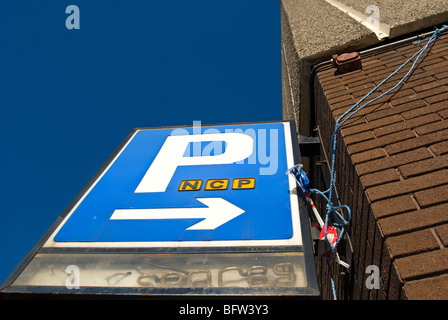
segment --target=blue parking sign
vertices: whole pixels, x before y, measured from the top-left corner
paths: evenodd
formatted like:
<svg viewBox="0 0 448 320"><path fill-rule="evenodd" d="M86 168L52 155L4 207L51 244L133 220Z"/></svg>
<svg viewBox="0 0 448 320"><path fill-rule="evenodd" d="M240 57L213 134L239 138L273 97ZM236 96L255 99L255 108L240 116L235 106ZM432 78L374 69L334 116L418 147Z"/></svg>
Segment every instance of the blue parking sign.
<svg viewBox="0 0 448 320"><path fill-rule="evenodd" d="M290 122L260 123L185 127L181 128L135 129L110 161L92 182L86 191L68 212L63 221L44 246L59 247L143 247L148 248L298 246L302 245L298 198L295 191L296 183L293 177L286 174L287 169L295 165L298 160L295 156L293 137L295 131Z"/></svg>

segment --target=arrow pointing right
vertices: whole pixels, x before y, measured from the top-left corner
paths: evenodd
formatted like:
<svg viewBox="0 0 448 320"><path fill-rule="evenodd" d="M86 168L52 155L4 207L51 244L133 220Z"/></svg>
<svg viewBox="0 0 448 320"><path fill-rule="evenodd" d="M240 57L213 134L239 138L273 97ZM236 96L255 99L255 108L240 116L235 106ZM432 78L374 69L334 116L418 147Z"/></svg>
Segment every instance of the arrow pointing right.
<svg viewBox="0 0 448 320"><path fill-rule="evenodd" d="M201 221L187 228L186 230L210 230L215 229L240 215L246 211L221 198L195 198L199 201L206 205L206 208L173 208L151 209L116 209L110 219L113 220L149 220L172 219L185 219L204 218Z"/></svg>

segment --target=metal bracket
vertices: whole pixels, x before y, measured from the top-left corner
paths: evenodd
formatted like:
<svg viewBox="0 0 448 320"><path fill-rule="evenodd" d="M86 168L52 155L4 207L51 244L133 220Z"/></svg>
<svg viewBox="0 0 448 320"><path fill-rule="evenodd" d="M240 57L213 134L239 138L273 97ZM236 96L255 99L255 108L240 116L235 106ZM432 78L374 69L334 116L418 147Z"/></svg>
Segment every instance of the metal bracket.
<svg viewBox="0 0 448 320"><path fill-rule="evenodd" d="M316 156L320 154L321 145L321 141L319 136L314 137L310 137L298 134L298 139L301 156L305 157L309 157Z"/></svg>

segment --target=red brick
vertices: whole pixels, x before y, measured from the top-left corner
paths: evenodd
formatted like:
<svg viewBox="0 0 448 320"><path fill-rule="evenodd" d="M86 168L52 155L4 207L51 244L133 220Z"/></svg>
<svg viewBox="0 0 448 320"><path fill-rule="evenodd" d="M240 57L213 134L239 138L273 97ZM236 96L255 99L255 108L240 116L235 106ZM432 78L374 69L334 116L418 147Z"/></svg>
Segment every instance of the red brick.
<svg viewBox="0 0 448 320"><path fill-rule="evenodd" d="M406 92L411 89L413 94L414 93L416 92L412 90L412 87L408 86L406 87L404 82L397 86L397 81L390 81L382 84L378 89L380 92L384 93L390 90L389 94L391 95L385 95L385 97L396 96L394 95L399 94L401 96L408 95Z"/></svg>
<svg viewBox="0 0 448 320"><path fill-rule="evenodd" d="M409 195L406 195L375 202L371 204L372 211L375 217L380 218L386 217L391 215L398 214L410 211L416 210L417 207L412 199Z"/></svg>
<svg viewBox="0 0 448 320"><path fill-rule="evenodd" d="M334 110L333 114L336 119L340 117L344 113L348 112L348 110L355 111L355 109L356 109L356 113L351 116L346 122L344 125L344 127L348 126L349 123L351 123L351 119L356 119L360 117L364 118L364 117L373 112L382 110L387 109L391 106L390 105L383 102L378 102L380 103L373 103L361 108L361 109L353 108L355 104L351 105L350 105L345 108L341 108L336 110Z"/></svg>
<svg viewBox="0 0 448 320"><path fill-rule="evenodd" d="M445 184L448 180L448 170L442 170L411 178L396 182L394 182L370 188L366 191L368 196L371 201L374 201L387 198L418 191L420 190Z"/></svg>
<svg viewBox="0 0 448 320"><path fill-rule="evenodd" d="M448 202L448 185L444 185L438 187L420 191L414 194L415 198L419 205L422 208L441 203L446 202Z"/></svg>
<svg viewBox="0 0 448 320"><path fill-rule="evenodd" d="M362 185L366 188L395 181L400 181L400 178L398 174L395 170L396 169L388 169L386 170L369 174L365 175L360 178Z"/></svg>
<svg viewBox="0 0 448 320"><path fill-rule="evenodd" d="M347 85L350 89L351 88L360 84L363 83L371 82L369 78L359 70L359 71L349 73L342 77L340 81ZM355 85L350 85L353 84Z"/></svg>
<svg viewBox="0 0 448 320"><path fill-rule="evenodd" d="M440 248L438 243L430 229L425 229L423 230L417 231L402 235L395 236L387 238L387 241L392 257L397 258L397 257L420 253L427 251L438 249Z"/></svg>
<svg viewBox="0 0 448 320"><path fill-rule="evenodd" d="M318 72L317 74L320 82L325 82L335 78L334 69L330 67L326 69L325 70L323 66Z"/></svg>
<svg viewBox="0 0 448 320"><path fill-rule="evenodd" d="M408 140L412 138L415 138L415 134L410 130L408 129L398 132L397 132L379 137L377 140L378 145L384 147L390 144L405 140Z"/></svg>
<svg viewBox="0 0 448 320"><path fill-rule="evenodd" d="M345 136L362 132L364 132L387 125L403 121L403 118L399 115L393 115L391 116L390 116L379 119L365 123L360 125L352 126L348 128L343 128L341 129L341 133Z"/></svg>
<svg viewBox="0 0 448 320"><path fill-rule="evenodd" d="M443 96L443 93L446 93L448 90L447 86L439 86L428 90L417 93L417 97L421 99L425 99L428 103L432 103L444 100L443 98L439 99L433 99L435 100L429 99L429 101L428 102L428 98L432 98L435 96L439 95Z"/></svg>
<svg viewBox="0 0 448 320"><path fill-rule="evenodd" d="M448 76L448 67L444 67L446 68L442 68L445 70L438 70L441 72L437 74L434 74L434 77L440 80L441 79L447 78Z"/></svg>
<svg viewBox="0 0 448 320"><path fill-rule="evenodd" d="M397 85L398 83L407 72L407 71L403 69L394 75L386 82L380 87L381 91L384 92L388 91L388 89L383 89L383 85L384 86L390 89L393 87L398 86L389 93L393 96L394 92L396 92L403 88L402 87ZM374 75L369 75L370 80L377 85L381 84L384 80L392 74L393 70L388 70L379 72Z"/></svg>
<svg viewBox="0 0 448 320"><path fill-rule="evenodd" d="M440 116L444 119L448 119L448 109L443 109L445 110L442 110L438 112L439 116ZM447 108L448 108L448 106L444 107Z"/></svg>
<svg viewBox="0 0 448 320"><path fill-rule="evenodd" d="M373 58L370 57L363 61L362 66L363 64L363 70L365 71L370 68L378 66L382 66L383 64L381 60Z"/></svg>
<svg viewBox="0 0 448 320"><path fill-rule="evenodd" d="M320 81L322 78L322 81L330 79L334 79L338 77L335 77L335 70L331 65L327 65L320 68L319 69L317 75Z"/></svg>
<svg viewBox="0 0 448 320"><path fill-rule="evenodd" d="M380 136L396 132L401 131L405 129L412 129L425 124L440 121L440 117L436 114L430 114L423 116L411 119L412 120L407 120L397 124L394 124L379 128L375 129L374 132L376 136Z"/></svg>
<svg viewBox="0 0 448 320"><path fill-rule="evenodd" d="M395 52L397 53L391 57L390 55L388 59L384 59L384 56L382 61L385 65L389 65L393 64L396 65L400 65L404 63L406 60L402 53Z"/></svg>
<svg viewBox="0 0 448 320"><path fill-rule="evenodd" d="M397 106L396 106L366 115L366 119L369 121L373 121L373 120L381 118L395 114L400 114L404 112L426 106L426 103L422 100L414 100L407 103Z"/></svg>
<svg viewBox="0 0 448 320"><path fill-rule="evenodd" d="M362 92L354 93L353 95L354 99L358 105L363 107L364 108L371 105L376 104L383 103L387 101L388 100L383 97L379 98L378 99L381 94L382 93L378 91L375 91L371 93L370 94L368 89L364 91L368 91L364 93ZM377 100L370 102L373 98L377 98ZM368 92L369 93L369 95L367 97Z"/></svg>
<svg viewBox="0 0 448 320"><path fill-rule="evenodd" d="M448 155L442 156L408 164L400 166L399 169L403 177L406 178L417 175L445 168L448 168Z"/></svg>
<svg viewBox="0 0 448 320"><path fill-rule="evenodd" d="M390 102L393 106L397 106L402 104L411 102L415 100L424 99L429 103L433 103L447 99L445 95L447 90L445 86L441 86L432 89L421 92L411 95L406 96L396 99L391 99L391 102ZM435 99L434 96L438 96Z"/></svg>
<svg viewBox="0 0 448 320"><path fill-rule="evenodd" d="M347 94L348 92L348 90L346 86L342 85L339 85L335 87L330 89L325 90L325 95L328 97L334 97Z"/></svg>
<svg viewBox="0 0 448 320"><path fill-rule="evenodd" d="M402 117L406 119L410 119L423 115L440 111L441 110L445 110L448 106L448 101L443 101L438 103L429 105L425 105L425 104L420 108L415 109L401 113Z"/></svg>
<svg viewBox="0 0 448 320"><path fill-rule="evenodd" d="M427 277L439 274L442 272L448 272L448 250L436 250L433 251L411 256L397 259L395 262L402 278L406 281L414 279L418 279L423 277Z"/></svg>
<svg viewBox="0 0 448 320"><path fill-rule="evenodd" d="M442 60L444 61L438 61L438 63L432 63L427 66L424 66L423 69L426 70L430 70L437 69L448 66L448 61Z"/></svg>
<svg viewBox="0 0 448 320"><path fill-rule="evenodd" d="M448 222L448 217L447 213L448 209L448 203L444 203L439 205L395 215L379 219L378 222L384 235L389 236L397 235L406 233L443 224Z"/></svg>
<svg viewBox="0 0 448 320"><path fill-rule="evenodd" d="M434 95L432 95L428 97L424 100L427 100L425 101L432 104L440 101L444 101L448 100L448 94L446 91L445 93Z"/></svg>
<svg viewBox="0 0 448 320"><path fill-rule="evenodd" d="M341 83L341 81L339 78L335 77L334 76L334 69L330 68L326 70L321 69L317 74L317 77L322 85L326 86L333 83L337 82Z"/></svg>
<svg viewBox="0 0 448 320"><path fill-rule="evenodd" d="M435 227L435 232L438 237L441 241L443 245L443 246L448 247L448 224L446 224L439 226Z"/></svg>
<svg viewBox="0 0 448 320"><path fill-rule="evenodd" d="M448 275L441 275L437 276L428 278L415 281L406 282L404 286L404 290L409 300L448 300Z"/></svg>
<svg viewBox="0 0 448 320"><path fill-rule="evenodd" d="M439 86L446 85L448 82L448 78L447 78L436 81L432 82L431 82L421 85L413 87L413 91L414 90L417 92L419 92L431 89Z"/></svg>
<svg viewBox="0 0 448 320"><path fill-rule="evenodd" d="M333 110L331 111L340 109L342 108L351 107L357 102L353 99L347 99L345 100L340 102L334 103L330 103L330 109Z"/></svg>
<svg viewBox="0 0 448 320"><path fill-rule="evenodd" d="M432 76L429 76L425 73L422 74L419 74L418 77L411 77L403 84L403 88L413 88L434 82L438 79Z"/></svg>
<svg viewBox="0 0 448 320"><path fill-rule="evenodd" d="M376 139L354 144L348 146L348 150L350 154L354 154L365 151L375 148L384 147L390 144L396 143L400 141L407 140L415 138L415 134L410 130L406 130L387 135ZM374 159L369 159L372 160Z"/></svg>
<svg viewBox="0 0 448 320"><path fill-rule="evenodd" d="M357 90L353 90L352 93L353 98L360 100L360 99L368 94L369 94L368 99L367 97L365 101L362 102L364 103L368 102L371 99L375 97L380 95L380 93L376 91L373 91L374 87L369 87L365 88L360 88Z"/></svg>
<svg viewBox="0 0 448 320"><path fill-rule="evenodd" d="M423 70L428 71L429 71L443 67L447 64L445 64L445 59L439 56L441 55L433 56L429 56L427 55L424 59L420 61L419 66L419 68L423 68ZM434 66L439 66L437 67Z"/></svg>
<svg viewBox="0 0 448 320"><path fill-rule="evenodd" d="M425 71L422 69L418 68L417 67L403 83L405 85L410 82L415 81L421 78L433 75L434 72L432 71Z"/></svg>
<svg viewBox="0 0 448 320"><path fill-rule="evenodd" d="M377 159L380 158L387 156L386 155L383 149L379 148L371 150L352 155L352 158L353 164L356 164L371 160Z"/></svg>
<svg viewBox="0 0 448 320"><path fill-rule="evenodd" d="M448 46L447 46L443 43L446 43L446 40L442 40L440 37L438 40L438 43L432 48L431 49L430 54L436 53L443 52L448 50ZM446 53L445 54L446 56Z"/></svg>
<svg viewBox="0 0 448 320"><path fill-rule="evenodd" d="M364 132L358 133L344 138L345 143L348 145L368 140L375 139L375 137L371 131L366 131Z"/></svg>
<svg viewBox="0 0 448 320"><path fill-rule="evenodd" d="M355 84L349 87L349 92L356 92L364 89L368 89L372 90L375 86L372 82L369 82L363 81L359 83L353 83Z"/></svg>
<svg viewBox="0 0 448 320"><path fill-rule="evenodd" d="M366 122L364 118L361 114L356 114L348 119L344 122L342 128L341 126L341 130L344 130L349 127L358 125L366 123ZM335 111L333 114L335 118L335 119L339 119L343 112Z"/></svg>
<svg viewBox="0 0 448 320"><path fill-rule="evenodd" d="M335 81L325 82L327 83L320 82L322 87L326 93L327 89L328 90L340 87L345 87L345 86L339 79Z"/></svg>
<svg viewBox="0 0 448 320"><path fill-rule="evenodd" d="M345 85L346 84L349 89L353 89L365 84L372 84L372 81L365 75L363 75L356 78L349 79L344 81Z"/></svg>
<svg viewBox="0 0 448 320"><path fill-rule="evenodd" d="M342 95L334 97L327 97L330 104L335 104L344 101L349 100L353 100L353 97L349 94L344 94L346 95Z"/></svg>
<svg viewBox="0 0 448 320"><path fill-rule="evenodd" d="M434 153L438 155L442 155L448 153L448 141L442 141L444 142L437 143L430 146L430 148Z"/></svg>
<svg viewBox="0 0 448 320"><path fill-rule="evenodd" d="M433 123L432 123L416 128L415 130L419 135L423 135L434 132L439 131L446 129L448 129L448 121L438 121Z"/></svg>
<svg viewBox="0 0 448 320"><path fill-rule="evenodd" d="M444 130L442 131L438 131L434 133L399 142L389 145L385 147L387 153L390 155L418 148L425 146L432 146L439 142L446 140L448 136L448 130ZM439 146L434 147L437 149Z"/></svg>
<svg viewBox="0 0 448 320"><path fill-rule="evenodd" d="M415 91L412 89L407 89L397 88L384 95L381 99L389 100L396 99L403 97L409 96L411 95L415 95ZM388 91L386 88L382 88L384 89L380 91L383 93L384 93Z"/></svg>
<svg viewBox="0 0 448 320"><path fill-rule="evenodd" d="M364 75L363 71L361 70L357 70L347 73L337 74L334 76L341 78L343 80L347 80L353 78L351 77L356 77L360 75Z"/></svg>
<svg viewBox="0 0 448 320"><path fill-rule="evenodd" d="M403 59L400 64L400 61L396 61L394 64L389 64L389 68L380 69L376 71L368 73L368 77L372 80L374 81L380 79L383 81L394 72L396 68L390 68L391 65L394 66L400 66L406 60L403 56ZM404 68L402 68L402 69L396 72L388 81L396 83L398 79L401 79L408 71L408 69Z"/></svg>
<svg viewBox="0 0 448 320"><path fill-rule="evenodd" d="M380 60L383 62L393 58L397 56L402 56L401 54L393 49L388 49L390 50L384 50L376 51L374 56L375 58Z"/></svg>
<svg viewBox="0 0 448 320"><path fill-rule="evenodd" d="M413 150L388 157L359 164L356 168L358 175L361 175L390 168L409 163L425 159L432 158L431 153L425 148L421 148L419 149Z"/></svg>

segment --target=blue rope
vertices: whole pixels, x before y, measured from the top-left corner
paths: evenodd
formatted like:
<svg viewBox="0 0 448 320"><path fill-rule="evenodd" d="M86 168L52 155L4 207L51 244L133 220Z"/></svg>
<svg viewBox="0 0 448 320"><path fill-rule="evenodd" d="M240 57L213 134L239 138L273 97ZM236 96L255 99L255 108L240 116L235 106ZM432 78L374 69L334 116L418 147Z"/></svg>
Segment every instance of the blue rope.
<svg viewBox="0 0 448 320"><path fill-rule="evenodd" d="M412 72L421 56L429 46L433 42L438 38L441 32L448 29L448 25L443 25L442 29L434 28L436 29L432 36L427 39L422 40L412 43L415 45L427 40L427 43L410 58L399 67L379 84L348 110L341 115L336 122L334 132L330 141L331 171L331 176L329 188L325 191L321 191L316 189L309 189L310 194L316 194L323 197L327 204L326 206L327 212L325 220L325 246L326 258L331 282L333 297L337 301L335 286L330 263L333 258L339 243L345 234L345 230L348 226L351 220L351 209L346 205L335 206L332 200L333 194L333 190L336 181L335 162L337 135L338 131L347 120L368 105L386 95L400 86L403 82ZM409 62L416 58L408 72L401 79L395 86L383 93L377 97L372 99L359 107L358 106L380 87L409 63ZM327 254L328 250L327 245L327 229L331 218L334 225L340 227L341 231L339 236L329 255ZM294 172L288 172L294 174L298 180L302 182L301 187L308 184L303 182L303 177L304 173L301 173L301 166ZM345 220L338 210L345 209L349 218Z"/></svg>

